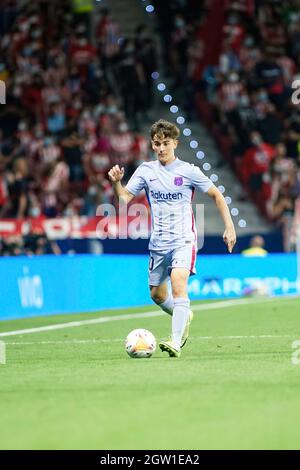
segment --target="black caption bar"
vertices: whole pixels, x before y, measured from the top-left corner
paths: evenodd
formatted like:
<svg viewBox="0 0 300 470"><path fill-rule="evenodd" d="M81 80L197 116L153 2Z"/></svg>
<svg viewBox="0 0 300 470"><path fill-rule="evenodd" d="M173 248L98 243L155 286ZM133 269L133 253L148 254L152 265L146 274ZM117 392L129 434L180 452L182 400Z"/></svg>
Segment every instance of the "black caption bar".
<svg viewBox="0 0 300 470"><path fill-rule="evenodd" d="M286 465L287 461L299 460L299 452L293 451L204 451L206 450L170 451L154 450L148 451L120 450L64 451L50 450L42 451L0 451L0 463L1 469L9 468L15 463L24 466L27 464L38 464L39 468L46 465L51 468L55 465L62 464L70 464L85 468L87 464L90 468L99 468L107 466L114 466L126 468L137 468L142 466L146 468L150 465L162 466L171 465L171 466L192 465L199 469L203 465L215 463L222 466L227 462L231 467L237 464L239 469L241 464L250 463L269 463L274 459L278 463L282 462Z"/></svg>

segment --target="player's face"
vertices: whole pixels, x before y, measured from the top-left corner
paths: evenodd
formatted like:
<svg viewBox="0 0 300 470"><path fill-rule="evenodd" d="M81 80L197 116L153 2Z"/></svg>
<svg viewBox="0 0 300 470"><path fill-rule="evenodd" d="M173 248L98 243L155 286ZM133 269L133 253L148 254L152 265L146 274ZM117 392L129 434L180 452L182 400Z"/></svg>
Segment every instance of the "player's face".
<svg viewBox="0 0 300 470"><path fill-rule="evenodd" d="M178 141L167 137L165 138L159 137L155 135L153 138L152 143L152 147L157 156L158 160L164 165L169 163L173 161L175 158L174 151L178 145Z"/></svg>

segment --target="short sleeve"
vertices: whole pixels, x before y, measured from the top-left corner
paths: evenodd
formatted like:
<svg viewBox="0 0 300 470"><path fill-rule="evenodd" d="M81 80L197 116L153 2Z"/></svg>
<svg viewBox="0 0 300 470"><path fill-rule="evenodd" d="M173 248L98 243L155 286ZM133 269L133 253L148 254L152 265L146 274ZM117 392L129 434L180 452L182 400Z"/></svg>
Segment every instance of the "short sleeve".
<svg viewBox="0 0 300 470"><path fill-rule="evenodd" d="M144 174L144 170L143 165L142 165L138 167L129 180L126 186L126 188L129 192L135 196L144 188L145 188L145 179L143 175Z"/></svg>
<svg viewBox="0 0 300 470"><path fill-rule="evenodd" d="M202 192L206 192L214 185L212 181L201 171L199 167L195 166L193 166L191 178L191 183L193 187L202 191Z"/></svg>

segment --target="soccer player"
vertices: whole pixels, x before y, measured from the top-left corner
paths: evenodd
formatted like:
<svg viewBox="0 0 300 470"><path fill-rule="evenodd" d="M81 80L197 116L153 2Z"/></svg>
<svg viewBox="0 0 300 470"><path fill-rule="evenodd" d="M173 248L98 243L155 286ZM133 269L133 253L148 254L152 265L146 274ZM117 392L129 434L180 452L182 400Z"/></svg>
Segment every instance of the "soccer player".
<svg viewBox="0 0 300 470"><path fill-rule="evenodd" d="M125 170L116 165L108 172L117 199L129 203L141 190L145 189L151 210L152 222L152 231L149 246L150 253L149 268L149 285L152 299L166 312L172 316L172 333L170 341L160 341L159 346L162 351L167 351L170 357L179 357L189 335L189 326L193 316L190 306L187 288L189 276L195 274L195 265L197 249L197 237L191 203L194 189L198 189L212 197L224 221L225 229L223 238L231 254L236 241L235 228L228 207L222 194L212 182L197 166L183 161L176 157L174 152L178 145L179 129L173 124L164 120L159 120L152 125L151 132L152 147L157 157L156 161L142 163L133 174L124 188L121 183ZM170 277L171 283L171 292L169 292L167 282Z"/></svg>

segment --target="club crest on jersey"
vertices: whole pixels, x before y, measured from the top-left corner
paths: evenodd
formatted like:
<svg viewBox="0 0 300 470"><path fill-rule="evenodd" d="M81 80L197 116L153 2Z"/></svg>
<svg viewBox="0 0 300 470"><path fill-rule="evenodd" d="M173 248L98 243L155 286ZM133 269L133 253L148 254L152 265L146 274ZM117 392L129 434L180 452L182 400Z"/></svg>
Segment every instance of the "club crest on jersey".
<svg viewBox="0 0 300 470"><path fill-rule="evenodd" d="M183 178L181 177L175 177L174 180L174 184L177 186L181 186L183 183Z"/></svg>

